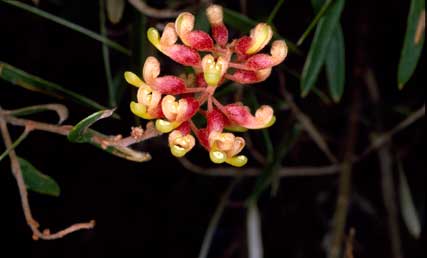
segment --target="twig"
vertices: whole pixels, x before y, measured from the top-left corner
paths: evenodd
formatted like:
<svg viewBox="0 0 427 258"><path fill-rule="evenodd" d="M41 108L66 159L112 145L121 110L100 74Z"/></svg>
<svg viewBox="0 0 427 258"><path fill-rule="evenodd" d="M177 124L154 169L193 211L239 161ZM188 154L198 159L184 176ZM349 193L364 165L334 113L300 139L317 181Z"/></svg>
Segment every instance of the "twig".
<svg viewBox="0 0 427 258"><path fill-rule="evenodd" d="M281 93L286 100L293 113L309 135L317 145L323 152L332 163L337 163L337 160L330 150L326 142L320 133L314 125L309 117L303 113L295 103L291 94L287 92L284 88L285 82L285 78L283 72L279 72L279 84L281 91Z"/></svg>
<svg viewBox="0 0 427 258"><path fill-rule="evenodd" d="M223 176L238 177L236 176L252 177L260 175L262 171L262 168L239 168L239 169L230 167L210 168L205 168L197 165L193 163L186 158L179 158L178 161L188 170L194 173L209 176ZM310 176L315 176L332 175L337 173L340 169L340 165L330 165L332 166L310 167L283 167L279 169L278 174L281 177L287 177Z"/></svg>
<svg viewBox="0 0 427 258"><path fill-rule="evenodd" d="M402 253L401 242L399 226L398 213L396 205L396 196L394 187L394 183L392 161L389 144L382 144L378 151L379 164L380 168L383 199L387 214L387 218L391 249L393 258L402 258ZM376 130L379 132L383 131L381 101L380 95L371 97L372 103L374 107L374 114L376 122ZM368 92L379 92L378 84L375 75L372 70L368 68L365 74L365 78L366 86L372 89ZM407 122L404 121L403 128L410 124L415 120Z"/></svg>
<svg viewBox="0 0 427 258"><path fill-rule="evenodd" d="M11 148L6 149L0 156L0 161L8 155L10 151L15 149L28 135L31 130L29 127L25 127L25 129L24 131L18 138L10 147Z"/></svg>
<svg viewBox="0 0 427 258"><path fill-rule="evenodd" d="M332 237L331 245L328 251L328 258L336 258L340 257L344 235L345 227L347 219L351 189L352 162L352 158L354 150L354 146L357 141L358 131L358 124L359 102L360 96L358 91L353 90L354 95L351 107L347 128L348 128L347 132L344 162L342 165L342 169L339 178L339 184L338 195L336 203L336 207L334 213Z"/></svg>
<svg viewBox="0 0 427 258"><path fill-rule="evenodd" d="M7 115L11 112L4 110L5 111L0 110L0 118L2 118L8 123L17 126L21 126L30 127L34 130L39 130L53 133L61 135L67 136L73 127L72 125L59 125L46 123L27 119L19 118L9 115ZM107 147L111 145L122 147L124 147L161 135L161 133L156 130L152 123L148 123L145 131L142 130L141 134L139 135L134 134L128 137L121 139L117 139L117 136L100 137L99 135L94 136L91 140L95 143Z"/></svg>
<svg viewBox="0 0 427 258"><path fill-rule="evenodd" d="M27 223L31 229L33 233L33 239L36 240L38 239L49 240L61 238L66 235L79 230L84 229L90 229L94 227L95 221L93 220L87 223L82 223L74 224L67 228L56 233L51 234L48 229L47 229L42 232L38 229L39 225L37 221L33 218L30 207L28 198L28 194L23 177L20 165L17 157L15 151L11 149L12 145L12 141L7 127L6 121L0 116L0 124L2 136L4 140L5 145L7 149L10 149L9 154L10 159L11 163L11 169L16 180L21 198L21 202L24 213L25 218Z"/></svg>
<svg viewBox="0 0 427 258"><path fill-rule="evenodd" d="M394 135L409 126L414 123L421 118L425 116L425 105L422 106L422 107L415 111L410 115L390 130L382 134L371 142L370 146L365 149L362 153L357 159L362 159L384 145L385 143L389 142Z"/></svg>
<svg viewBox="0 0 427 258"><path fill-rule="evenodd" d="M136 9L143 14L150 17L157 18L174 18L178 16L182 11L177 11L169 9L158 9L148 6L144 1L140 0L128 0L129 3Z"/></svg>

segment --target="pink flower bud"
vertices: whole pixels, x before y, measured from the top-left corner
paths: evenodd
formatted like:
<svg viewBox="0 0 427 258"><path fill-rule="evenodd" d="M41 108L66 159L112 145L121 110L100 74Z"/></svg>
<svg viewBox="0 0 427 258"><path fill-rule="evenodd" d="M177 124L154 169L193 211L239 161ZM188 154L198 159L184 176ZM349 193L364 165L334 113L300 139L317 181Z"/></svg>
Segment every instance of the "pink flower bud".
<svg viewBox="0 0 427 258"><path fill-rule="evenodd" d="M264 48L270 40L273 34L271 27L265 23L258 23L251 31L249 37L243 37L236 42L235 47L236 52L242 55L250 55L258 52Z"/></svg>
<svg viewBox="0 0 427 258"><path fill-rule="evenodd" d="M193 48L197 50L203 51L207 51L213 49L213 42L210 36L205 32L199 30L193 31L194 27L195 19L191 13L185 12L179 15L176 20L175 25L176 32L181 39L184 44Z"/></svg>
<svg viewBox="0 0 427 258"><path fill-rule="evenodd" d="M223 10L221 6L217 5L212 5L207 8L206 12L211 28L212 35L215 40L219 45L223 47L227 44L228 40L228 30L224 24L223 21Z"/></svg>
<svg viewBox="0 0 427 258"><path fill-rule="evenodd" d="M225 77L230 80L243 84L250 84L257 83L263 81L268 78L271 72L271 68L265 68L267 69L262 69L257 71L237 70L231 75L227 74L226 75Z"/></svg>
<svg viewBox="0 0 427 258"><path fill-rule="evenodd" d="M270 126L274 123L275 119L273 113L273 109L269 106L265 105L261 106L256 112L254 117L250 112L250 110L248 107L241 104L231 104L224 106L226 112L225 114L230 121L240 126L245 127L251 129L258 129L265 128Z"/></svg>

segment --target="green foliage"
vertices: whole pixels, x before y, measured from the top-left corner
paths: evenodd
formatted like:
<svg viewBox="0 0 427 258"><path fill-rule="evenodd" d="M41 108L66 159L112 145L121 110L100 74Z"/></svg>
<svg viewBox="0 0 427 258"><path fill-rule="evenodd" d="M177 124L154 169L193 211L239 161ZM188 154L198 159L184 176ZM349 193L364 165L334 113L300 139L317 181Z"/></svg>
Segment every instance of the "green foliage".
<svg viewBox="0 0 427 258"><path fill-rule="evenodd" d="M422 49L424 45L425 31L423 30L420 31L420 26L425 26L425 0L412 0L411 3L407 21L407 27L402 50L399 64L398 69L398 86L401 90L409 80L413 74L416 68L419 59L421 55Z"/></svg>
<svg viewBox="0 0 427 258"><path fill-rule="evenodd" d="M105 107L90 99L84 96L67 89L64 87L49 81L43 79L28 73L24 71L10 65L0 61L0 78L1 78L15 85L25 88L25 89L38 92L59 98L66 98L78 104L97 110L101 109L105 109Z"/></svg>
<svg viewBox="0 0 427 258"><path fill-rule="evenodd" d="M330 40L333 34L336 30L345 2L345 0L338 0L332 3L322 18L320 18L308 55L305 62L302 74L301 81L301 95L306 96L310 91L313 87L320 72L320 70L325 61L327 54L329 46Z"/></svg>
<svg viewBox="0 0 427 258"><path fill-rule="evenodd" d="M330 40L328 49L326 55L325 59L326 69L326 73L328 81L329 91L332 98L335 102L339 102L344 92L345 80L345 55L344 38L341 26L337 24L337 27Z"/></svg>
<svg viewBox="0 0 427 258"><path fill-rule="evenodd" d="M57 183L50 177L42 173L29 162L24 159L19 157L18 160L27 189L42 194L54 196L56 197L60 195L60 189Z"/></svg>
<svg viewBox="0 0 427 258"><path fill-rule="evenodd" d="M27 11L44 18L52 21L70 29L78 32L98 41L102 42L106 44L110 47L126 55L130 55L130 51L117 43L106 38L96 33L78 25L74 23L68 21L60 17L51 14L44 11L40 9L26 4L22 2L16 1L12 1L0 0L4 3L12 5L23 10Z"/></svg>
<svg viewBox="0 0 427 258"><path fill-rule="evenodd" d="M93 131L88 130L88 128L94 124L95 122L99 120L110 116L113 114L114 110L101 110L90 115L82 120L72 128L72 129L68 135L68 140L72 142L80 143L91 142L93 135L94 137Z"/></svg>

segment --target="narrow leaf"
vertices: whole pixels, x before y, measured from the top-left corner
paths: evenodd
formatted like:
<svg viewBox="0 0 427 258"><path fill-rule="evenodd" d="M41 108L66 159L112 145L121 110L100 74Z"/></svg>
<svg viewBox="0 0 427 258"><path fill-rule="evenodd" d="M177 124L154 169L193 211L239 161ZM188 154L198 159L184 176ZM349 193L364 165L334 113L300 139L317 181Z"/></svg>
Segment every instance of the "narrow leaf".
<svg viewBox="0 0 427 258"><path fill-rule="evenodd" d="M24 116L42 112L49 111L55 111L57 114L59 118L58 124L60 124L68 118L68 110L66 106L59 104L44 104L42 105L38 105L30 106L13 110L10 110L9 113L14 116Z"/></svg>
<svg viewBox="0 0 427 258"><path fill-rule="evenodd" d="M408 230L411 235L418 239L420 236L421 231L421 227L418 215L413 200L408 182L404 172L403 167L401 163L399 163L399 167L400 189L400 206L403 219Z"/></svg>
<svg viewBox="0 0 427 258"><path fill-rule="evenodd" d="M321 68L324 63L325 59L328 49L330 40L332 36L335 31L341 15L344 6L345 0L337 0L331 4L324 16L319 20L313 40L306 60L304 66L302 74L301 85L301 95L306 96L311 90L315 83Z"/></svg>
<svg viewBox="0 0 427 258"><path fill-rule="evenodd" d="M263 256L262 231L261 233L261 221L258 209L256 202L251 202L248 207L247 222L247 232L248 258L262 258Z"/></svg>
<svg viewBox="0 0 427 258"><path fill-rule="evenodd" d="M124 0L106 0L106 8L109 21L114 24L118 23L121 20L123 13L125 5L125 4ZM100 0L103 1L105 0Z"/></svg>
<svg viewBox="0 0 427 258"><path fill-rule="evenodd" d="M1 78L13 84L24 88L33 91L39 92L56 97L61 99L66 98L78 104L97 110L107 108L90 99L86 97L65 88L59 85L28 73L24 71L5 63L0 61L0 78Z"/></svg>
<svg viewBox="0 0 427 258"><path fill-rule="evenodd" d="M12 5L20 9L27 11L44 18L59 24L70 29L78 32L98 41L102 42L106 44L110 47L114 49L127 55L131 55L130 51L119 44L100 35L99 34L73 23L62 18L46 12L40 9L18 1L14 1L0 0L1 1L7 4Z"/></svg>
<svg viewBox="0 0 427 258"><path fill-rule="evenodd" d="M326 0L323 4L321 8L317 13L315 17L309 25L307 29L305 30L303 34L298 41L297 44L299 46L302 44L305 39L316 25L327 11L329 7L332 2L332 0Z"/></svg>
<svg viewBox="0 0 427 258"><path fill-rule="evenodd" d="M206 14L206 8L201 8L197 13L195 19L195 28L199 30L201 30L207 32L209 31L210 27Z"/></svg>
<svg viewBox="0 0 427 258"><path fill-rule="evenodd" d="M329 91L332 97L335 102L339 102L342 96L344 91L345 79L345 51L343 34L342 29L340 24L338 24L334 33L333 33L329 43L329 46L327 50L325 63L326 65L326 73L328 81Z"/></svg>
<svg viewBox="0 0 427 258"><path fill-rule="evenodd" d="M18 158L22 173L26 187L30 190L42 194L51 195L56 197L60 195L60 189L57 183L50 177L42 173L31 164L31 163L24 159L19 157Z"/></svg>
<svg viewBox="0 0 427 258"><path fill-rule="evenodd" d="M268 18L266 22L269 24L272 24L272 22L281 6L283 5L284 1L285 0L278 0L271 13Z"/></svg>
<svg viewBox="0 0 427 258"><path fill-rule="evenodd" d="M109 106L111 107L115 107L116 105L116 100L115 95L116 89L114 89L114 87L111 70L109 50L107 45L104 42L102 45L102 50L104 66L106 77L109 101ZM99 0L99 13L100 27L101 35L107 38L107 34L106 23L105 15L104 0ZM113 1L107 0L107 9L110 8L114 8L114 6L112 6L108 7L108 3L113 2L118 2L114 0Z"/></svg>
<svg viewBox="0 0 427 258"><path fill-rule="evenodd" d="M412 0L407 20L407 27L405 36L404 43L401 53L400 61L398 67L398 86L401 90L409 80L413 74L415 70L423 48L425 36L425 0Z"/></svg>
<svg viewBox="0 0 427 258"><path fill-rule="evenodd" d="M29 132L28 130L24 130L24 131L12 145L3 152L0 156L0 161L1 161L8 155L10 151L14 150L24 139L28 136Z"/></svg>
<svg viewBox="0 0 427 258"><path fill-rule="evenodd" d="M90 115L82 120L72 128L68 135L68 139L72 142L76 142L80 143L85 142L89 142L93 135L91 132L88 132L88 128L92 125L97 121L101 119L106 118L112 115L114 111L114 109L110 110L102 110L94 113Z"/></svg>
<svg viewBox="0 0 427 258"><path fill-rule="evenodd" d="M225 24L230 26L241 32L246 33L248 33L252 28L258 24L258 22L254 20L253 20L246 16L241 14L238 12L231 10L227 8L223 8L224 12L224 20ZM294 52L295 54L302 55L301 51L298 48L293 42L289 40L284 38L279 34L276 32L274 32L273 37L273 39L281 39L285 40L288 47L290 51Z"/></svg>

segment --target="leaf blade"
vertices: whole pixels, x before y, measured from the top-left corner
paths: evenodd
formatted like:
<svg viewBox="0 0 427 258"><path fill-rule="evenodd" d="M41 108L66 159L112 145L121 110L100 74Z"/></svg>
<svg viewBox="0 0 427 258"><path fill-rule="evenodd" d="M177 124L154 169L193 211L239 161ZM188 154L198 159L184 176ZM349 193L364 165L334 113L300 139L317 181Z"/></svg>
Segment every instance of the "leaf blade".
<svg viewBox="0 0 427 258"><path fill-rule="evenodd" d="M335 30L340 18L345 2L345 0L337 0L330 5L327 11L323 17L319 20L313 40L305 63L303 68L301 80L301 94L304 98L308 94L313 87L315 83L321 68L324 63L328 47L329 42L332 35Z"/></svg>
<svg viewBox="0 0 427 258"><path fill-rule="evenodd" d="M414 204L409 185L407 179L403 170L403 167L401 163L399 163L399 174L400 182L399 186L400 194L400 203L402 216L409 233L417 239L420 237L421 231L421 227L419 218L417 214L417 211Z"/></svg>
<svg viewBox="0 0 427 258"><path fill-rule="evenodd" d="M60 188L56 181L50 177L42 173L29 162L21 157L18 157L19 165L20 165L25 184L27 189L41 194L49 195L57 197L60 195Z"/></svg>
<svg viewBox="0 0 427 258"><path fill-rule="evenodd" d="M131 54L129 50L119 44L100 35L79 25L76 24L62 18L49 13L37 8L18 1L12 1L0 0L3 2L10 5L14 6L18 8L32 13L36 15L44 18L59 24L70 29L85 35L91 38L104 43L110 47L124 54L129 55Z"/></svg>
<svg viewBox="0 0 427 258"><path fill-rule="evenodd" d="M248 207L247 222L247 231L248 237L247 235L248 247L248 258L263 258L263 246L262 239L261 224L261 220L258 208L255 202L251 202Z"/></svg>
<svg viewBox="0 0 427 258"><path fill-rule="evenodd" d="M398 88L401 90L409 80L412 76L415 71L419 58L420 58L425 39L425 35L424 31L420 32L416 32L420 29L419 26L425 26L425 0L412 0L411 3L407 21L407 27L405 35L403 47L402 46L400 61L399 61L397 78L398 82ZM424 16L424 22L422 20Z"/></svg>
<svg viewBox="0 0 427 258"><path fill-rule="evenodd" d="M89 108L97 110L106 108L98 103L86 97L57 84L43 79L34 75L28 73L13 66L6 63L0 61L0 78L1 78L13 84L24 88L29 90L43 93L58 98L67 98L76 103Z"/></svg>
<svg viewBox="0 0 427 258"><path fill-rule="evenodd" d="M345 53L344 38L341 26L339 23L330 40L329 46L325 58L326 72L328 83L329 91L334 102L337 103L339 102L344 92L345 82Z"/></svg>
<svg viewBox="0 0 427 258"><path fill-rule="evenodd" d="M80 143L89 142L93 135L93 133L87 129L97 121L101 119L106 118L112 115L114 111L114 109L109 110L109 109L106 110L102 110L94 113L90 115L83 119L72 128L69 133L67 137L69 141L74 142Z"/></svg>

